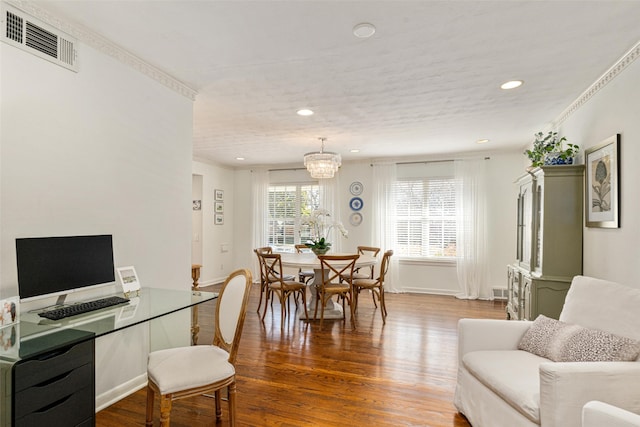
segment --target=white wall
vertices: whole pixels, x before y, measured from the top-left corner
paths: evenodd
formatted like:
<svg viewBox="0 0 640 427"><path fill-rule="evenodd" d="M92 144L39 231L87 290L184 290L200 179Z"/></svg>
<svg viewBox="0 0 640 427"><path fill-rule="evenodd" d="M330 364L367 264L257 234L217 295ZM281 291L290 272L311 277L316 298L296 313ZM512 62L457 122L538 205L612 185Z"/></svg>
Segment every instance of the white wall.
<svg viewBox="0 0 640 427"><path fill-rule="evenodd" d="M638 188L640 181L640 169L638 165L640 157L640 61L636 60L575 112L563 124L558 131L571 142L579 144L582 150L598 144L606 138L621 133L620 165L621 176L620 199L621 203L620 229L584 228L583 261L583 274L620 282L636 288L640 288L636 266L640 257L640 224Z"/></svg>
<svg viewBox="0 0 640 427"><path fill-rule="evenodd" d="M15 237L96 234L113 234L115 266L134 265L143 286L189 289L190 279L192 101L172 91L127 66L80 43L80 71L75 73L0 42L1 67L0 212L0 296L6 297L18 294L15 252ZM145 346L146 332L133 328L116 340L97 339L97 394L99 399L117 386L145 373L146 361ZM109 293L121 287L114 285L101 291Z"/></svg>
<svg viewBox="0 0 640 427"><path fill-rule="evenodd" d="M239 191L250 192L250 187L236 191L234 180L234 174L233 170L216 165L198 161L192 161L192 173L202 178L202 221L201 244L202 245L200 287L221 282L233 271L237 268L234 263L234 253L237 241L234 231L234 227L236 223L236 214L235 201ZM223 190L224 222L221 226L214 223L214 198L215 190Z"/></svg>

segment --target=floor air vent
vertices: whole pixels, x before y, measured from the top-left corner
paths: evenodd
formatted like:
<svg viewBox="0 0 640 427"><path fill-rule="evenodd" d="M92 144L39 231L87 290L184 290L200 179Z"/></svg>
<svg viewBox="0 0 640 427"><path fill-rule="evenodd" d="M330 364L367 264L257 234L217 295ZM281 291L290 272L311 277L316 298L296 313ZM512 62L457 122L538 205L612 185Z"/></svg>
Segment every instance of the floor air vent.
<svg viewBox="0 0 640 427"><path fill-rule="evenodd" d="M76 46L77 42L66 34L46 24L42 23L19 10L3 4L2 11L2 40L7 43L76 72L78 71Z"/></svg>

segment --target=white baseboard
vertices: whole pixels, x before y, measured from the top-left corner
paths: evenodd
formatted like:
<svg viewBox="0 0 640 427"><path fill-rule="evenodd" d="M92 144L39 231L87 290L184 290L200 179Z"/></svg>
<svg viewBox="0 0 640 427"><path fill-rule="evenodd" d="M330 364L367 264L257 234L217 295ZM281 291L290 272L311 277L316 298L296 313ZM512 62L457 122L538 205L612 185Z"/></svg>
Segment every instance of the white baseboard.
<svg viewBox="0 0 640 427"><path fill-rule="evenodd" d="M105 408L130 395L147 386L147 377L146 373L136 377L131 380L96 397L96 413Z"/></svg>
<svg viewBox="0 0 640 427"><path fill-rule="evenodd" d="M454 296L461 291L456 290L446 289L421 288L405 287L399 292L404 293L429 294L438 295L443 295Z"/></svg>

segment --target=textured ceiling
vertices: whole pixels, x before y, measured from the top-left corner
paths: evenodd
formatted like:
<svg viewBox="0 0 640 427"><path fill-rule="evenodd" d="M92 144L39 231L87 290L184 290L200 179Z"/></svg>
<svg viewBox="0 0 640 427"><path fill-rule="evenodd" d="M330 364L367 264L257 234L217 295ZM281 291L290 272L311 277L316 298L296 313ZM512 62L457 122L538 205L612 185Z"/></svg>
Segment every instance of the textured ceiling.
<svg viewBox="0 0 640 427"><path fill-rule="evenodd" d="M463 152L522 149L538 130L542 130L640 40L640 1L176 1L73 1L34 2L40 7L89 28L195 89L193 145L194 157L233 166L248 165L301 164L303 153L319 150L319 137L327 137L326 150L339 152L345 161L386 157L441 157ZM372 22L378 30L370 39L357 39L351 29L360 22ZM500 83L521 78L526 84L510 92L499 89ZM316 115L301 118L294 113L303 106L313 109ZM491 139L486 145L475 144L481 138ZM234 159L239 156L246 158L242 163Z"/></svg>

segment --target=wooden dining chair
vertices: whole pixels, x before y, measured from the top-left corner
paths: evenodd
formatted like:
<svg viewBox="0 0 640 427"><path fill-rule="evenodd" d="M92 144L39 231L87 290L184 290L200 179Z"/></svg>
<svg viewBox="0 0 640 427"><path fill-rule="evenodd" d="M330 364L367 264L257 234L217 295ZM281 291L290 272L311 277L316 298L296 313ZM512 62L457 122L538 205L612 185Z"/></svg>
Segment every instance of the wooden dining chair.
<svg viewBox="0 0 640 427"><path fill-rule="evenodd" d="M282 265L281 254L260 254L259 257L263 265L267 280L267 288L264 311L262 317L263 322L266 314L269 298L273 298L273 294L277 295L279 299L281 307L281 328L284 329L284 321L288 311L289 297L292 295L300 295L302 304L305 312L305 317L308 321L308 316L306 302L306 284L294 280L293 276L284 275ZM295 301L297 304L297 297Z"/></svg>
<svg viewBox="0 0 640 427"><path fill-rule="evenodd" d="M259 303L257 309L257 313L259 313L263 298L266 291L267 285L267 281L265 273L263 270L263 266L260 258L260 254L268 254L272 253L272 248L267 246L268 247L262 247L254 249L254 251L258 257L258 261L260 270L260 288Z"/></svg>
<svg viewBox="0 0 640 427"><path fill-rule="evenodd" d="M222 412L220 391L226 387L228 398L229 424L234 427L236 415L236 395L235 362L247 308L252 280L251 272L246 268L232 272L222 286L217 301L215 312L215 331L212 345L200 345L159 350L149 353L147 371L148 380L146 410L146 426L151 427L153 423L153 414L155 395L159 394L160 406L160 427L169 427L172 402L175 400L214 392L216 419L220 420Z"/></svg>
<svg viewBox="0 0 640 427"><path fill-rule="evenodd" d="M374 305L377 309L376 297L380 303L380 309L383 323L386 323L387 312L384 295L384 281L388 271L390 258L393 254L393 250L389 250L384 253L380 267L378 279L353 279L353 288L355 303L354 302L355 310L357 310L359 294L361 290L371 290Z"/></svg>
<svg viewBox="0 0 640 427"><path fill-rule="evenodd" d="M352 325L352 329L356 329L353 300L352 277L356 261L360 256L358 253L353 255L323 255L317 256L321 263L322 275L322 282L318 290L318 297L316 300L314 312L314 319L317 318L318 302L322 304L320 327L322 330L324 315L324 311L329 299L336 295L342 299L343 319L346 323L345 301L348 302L351 314L350 320Z"/></svg>
<svg viewBox="0 0 640 427"><path fill-rule="evenodd" d="M315 274L313 270L304 270L300 268L298 272L299 281L306 284L313 279ZM296 253L312 253L311 249L305 244L296 244L295 247Z"/></svg>

